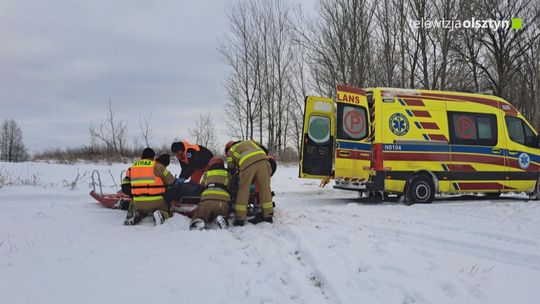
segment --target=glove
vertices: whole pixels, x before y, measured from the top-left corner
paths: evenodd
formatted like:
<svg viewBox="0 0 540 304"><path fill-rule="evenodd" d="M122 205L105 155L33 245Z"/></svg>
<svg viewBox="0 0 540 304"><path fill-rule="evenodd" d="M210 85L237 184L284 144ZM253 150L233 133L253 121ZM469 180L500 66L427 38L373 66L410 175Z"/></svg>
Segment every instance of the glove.
<svg viewBox="0 0 540 304"><path fill-rule="evenodd" d="M176 178L175 181L175 185L183 184L186 180L185 178Z"/></svg>

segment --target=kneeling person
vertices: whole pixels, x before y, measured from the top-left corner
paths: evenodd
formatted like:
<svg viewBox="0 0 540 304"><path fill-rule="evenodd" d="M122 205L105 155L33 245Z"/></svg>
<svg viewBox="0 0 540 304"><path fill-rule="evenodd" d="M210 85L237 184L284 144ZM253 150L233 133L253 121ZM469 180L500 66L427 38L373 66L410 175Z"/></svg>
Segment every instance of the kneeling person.
<svg viewBox="0 0 540 304"><path fill-rule="evenodd" d="M203 177L202 184L206 189L202 192L200 203L194 215L190 226L190 230L201 230L205 228L209 222L215 221L217 226L221 229L225 228L229 225L227 219L229 212L229 205L231 198L228 191L229 189L230 177L228 171L224 169L224 161L218 157L213 157L209 163L209 168Z"/></svg>
<svg viewBox="0 0 540 304"><path fill-rule="evenodd" d="M174 183L174 176L161 164L154 160L155 153L151 148L146 148L143 152L141 160L135 161L126 174L126 177L129 178L131 186L131 193L133 200L124 223L126 225L135 225L144 217L149 214L153 215L156 225L161 224L168 218L172 216L166 203L163 196L166 190L166 186Z"/></svg>

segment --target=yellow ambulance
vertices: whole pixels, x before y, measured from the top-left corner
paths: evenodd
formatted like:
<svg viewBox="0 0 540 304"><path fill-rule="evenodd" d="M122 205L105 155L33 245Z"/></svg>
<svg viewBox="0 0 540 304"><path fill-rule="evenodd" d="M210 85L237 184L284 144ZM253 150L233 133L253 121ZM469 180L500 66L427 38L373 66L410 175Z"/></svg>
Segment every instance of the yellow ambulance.
<svg viewBox="0 0 540 304"><path fill-rule="evenodd" d="M362 89L344 85L337 85L337 99L310 96L306 97L299 177L336 181L334 188L352 190L385 196L394 193L402 196L407 203L431 203L436 193L484 193L490 196L496 196L506 192L527 192L532 199L540 199L540 156L539 137L531 125L509 102L495 96L467 93L389 88Z"/></svg>

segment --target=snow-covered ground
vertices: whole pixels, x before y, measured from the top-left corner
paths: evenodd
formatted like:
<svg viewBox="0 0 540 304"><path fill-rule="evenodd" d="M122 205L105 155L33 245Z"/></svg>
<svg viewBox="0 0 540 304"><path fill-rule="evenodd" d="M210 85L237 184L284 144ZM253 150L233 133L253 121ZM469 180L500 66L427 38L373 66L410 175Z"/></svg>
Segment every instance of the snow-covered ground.
<svg viewBox="0 0 540 304"><path fill-rule="evenodd" d="M526 202L523 196L511 195L495 200L463 198L439 199L431 205L404 206L396 203L364 204L354 192L318 188L318 182L297 179L297 167L279 168L273 180L277 209L274 224L248 225L244 227L196 232L188 230L189 219L178 214L158 228L149 219L136 227L122 226L125 212L103 208L89 196L91 169L98 168L108 193L115 190L111 175L117 179L125 165L97 166L88 164L62 165L40 163L0 164L0 184L11 183L0 188L0 303L7 303L350 303L538 303L540 296L540 202ZM178 174L178 168L173 166L170 170ZM71 187L78 174L77 184Z"/></svg>

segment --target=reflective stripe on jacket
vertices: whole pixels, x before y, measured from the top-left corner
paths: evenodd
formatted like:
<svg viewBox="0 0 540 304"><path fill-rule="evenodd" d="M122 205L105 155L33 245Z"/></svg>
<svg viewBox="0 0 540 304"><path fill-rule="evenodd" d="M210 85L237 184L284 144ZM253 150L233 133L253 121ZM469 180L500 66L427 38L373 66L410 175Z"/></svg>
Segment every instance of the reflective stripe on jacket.
<svg viewBox="0 0 540 304"><path fill-rule="evenodd" d="M164 182L161 177L157 176L155 172L156 162L153 160L139 160L134 162L129 171L129 176L131 180L131 193L135 201L153 201L162 199L162 196L165 192L165 187ZM165 170L163 174L167 175L169 171Z"/></svg>
<svg viewBox="0 0 540 304"><path fill-rule="evenodd" d="M229 172L223 169L211 169L205 173L205 175L203 178L202 184L205 188L201 195L201 201L210 200L230 201L231 199L229 192L228 194L229 178Z"/></svg>
<svg viewBox="0 0 540 304"><path fill-rule="evenodd" d="M254 141L241 141L233 145L230 149L227 154L227 168L232 169L237 169L241 170L260 160L266 160L268 159L267 155L260 145Z"/></svg>

